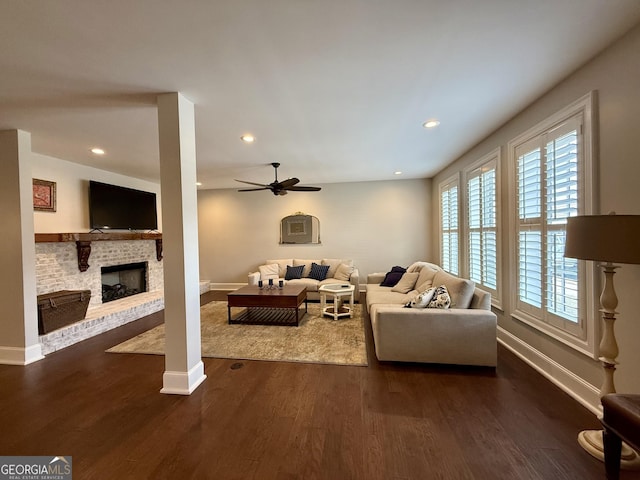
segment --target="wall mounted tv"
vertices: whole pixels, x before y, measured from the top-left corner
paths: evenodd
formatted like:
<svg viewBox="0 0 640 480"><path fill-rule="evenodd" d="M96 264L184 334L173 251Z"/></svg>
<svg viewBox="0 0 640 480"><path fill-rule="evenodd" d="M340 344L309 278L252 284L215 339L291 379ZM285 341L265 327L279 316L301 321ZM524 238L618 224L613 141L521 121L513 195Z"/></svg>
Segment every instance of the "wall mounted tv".
<svg viewBox="0 0 640 480"><path fill-rule="evenodd" d="M124 187L93 181L89 182L89 205L90 225L92 229L145 230L157 230L156 194Z"/></svg>

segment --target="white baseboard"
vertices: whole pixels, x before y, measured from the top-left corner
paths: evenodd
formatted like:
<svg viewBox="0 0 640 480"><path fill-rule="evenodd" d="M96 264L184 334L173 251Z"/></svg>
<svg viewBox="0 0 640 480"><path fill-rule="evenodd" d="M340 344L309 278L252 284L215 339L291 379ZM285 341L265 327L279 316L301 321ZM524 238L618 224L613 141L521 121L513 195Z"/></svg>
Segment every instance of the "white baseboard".
<svg viewBox="0 0 640 480"><path fill-rule="evenodd" d="M44 358L42 351L41 344L39 343L25 348L19 347L0 347L0 364L11 365L21 365L23 366L40 360Z"/></svg>
<svg viewBox="0 0 640 480"><path fill-rule="evenodd" d="M190 395L206 378L204 371L204 365L202 361L200 361L187 372L167 371L163 374L163 387L159 392L166 394Z"/></svg>
<svg viewBox="0 0 640 480"><path fill-rule="evenodd" d="M599 394L599 389L584 380L549 357L529 345L503 328L498 327L498 341L517 356L597 416L601 414L601 406Z"/></svg>

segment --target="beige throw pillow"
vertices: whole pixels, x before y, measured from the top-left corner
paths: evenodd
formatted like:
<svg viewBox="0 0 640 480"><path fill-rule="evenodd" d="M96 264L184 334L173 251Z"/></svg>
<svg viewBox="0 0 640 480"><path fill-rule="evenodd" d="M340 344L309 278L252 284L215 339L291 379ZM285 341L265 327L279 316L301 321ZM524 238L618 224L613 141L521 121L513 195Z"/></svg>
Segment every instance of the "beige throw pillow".
<svg viewBox="0 0 640 480"><path fill-rule="evenodd" d="M276 279L280 278L279 271L279 267L277 263L262 265L257 268L259 268L261 280ZM284 276L281 277L284 278Z"/></svg>
<svg viewBox="0 0 640 480"><path fill-rule="evenodd" d="M346 263L341 263L338 267L333 277L336 280L348 282L350 279L350 277L354 270L353 266L345 264Z"/></svg>
<svg viewBox="0 0 640 480"><path fill-rule="evenodd" d="M275 259L271 260L267 259L265 263L268 264L277 264L279 269L278 276L282 278L284 278L286 274L286 269L287 265L294 265L293 260L294 259Z"/></svg>
<svg viewBox="0 0 640 480"><path fill-rule="evenodd" d="M400 281L390 290L393 292L397 292L405 294L410 292L414 287L419 274L419 272L415 272L411 273L407 272L402 275Z"/></svg>
<svg viewBox="0 0 640 480"><path fill-rule="evenodd" d="M324 258L321 263L323 265L328 265L329 267L326 278L334 278L336 272L340 264L344 263L349 265L353 265L351 260L337 259L328 259Z"/></svg>

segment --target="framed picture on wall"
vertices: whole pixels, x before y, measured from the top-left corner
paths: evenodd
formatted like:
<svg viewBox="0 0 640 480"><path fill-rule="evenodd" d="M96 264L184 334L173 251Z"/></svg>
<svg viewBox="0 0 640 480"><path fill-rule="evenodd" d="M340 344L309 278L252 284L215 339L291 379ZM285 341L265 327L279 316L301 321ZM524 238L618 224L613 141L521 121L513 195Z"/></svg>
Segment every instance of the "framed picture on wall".
<svg viewBox="0 0 640 480"><path fill-rule="evenodd" d="M56 212L56 182L38 179L33 179L33 202L34 210L39 211L43 211Z"/></svg>

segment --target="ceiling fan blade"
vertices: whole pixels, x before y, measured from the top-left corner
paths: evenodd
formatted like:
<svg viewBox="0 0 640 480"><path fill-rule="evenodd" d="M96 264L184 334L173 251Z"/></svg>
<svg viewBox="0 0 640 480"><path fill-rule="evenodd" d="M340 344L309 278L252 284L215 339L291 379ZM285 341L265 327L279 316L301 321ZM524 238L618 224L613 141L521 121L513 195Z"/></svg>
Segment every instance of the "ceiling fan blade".
<svg viewBox="0 0 640 480"><path fill-rule="evenodd" d="M252 182L235 179L235 181L236 181L247 184L252 185L260 186L262 187L269 188L269 186L264 184Z"/></svg>
<svg viewBox="0 0 640 480"><path fill-rule="evenodd" d="M299 184L299 179L294 177L293 177L280 182L280 187L283 188L288 188L297 184L298 182Z"/></svg>
<svg viewBox="0 0 640 480"><path fill-rule="evenodd" d="M288 188L287 189L287 190L292 191L320 191L322 187L306 186L293 186Z"/></svg>
<svg viewBox="0 0 640 480"><path fill-rule="evenodd" d="M267 190L270 188L268 187L263 187L261 188L252 188L240 189L237 191L241 192L254 191Z"/></svg>

